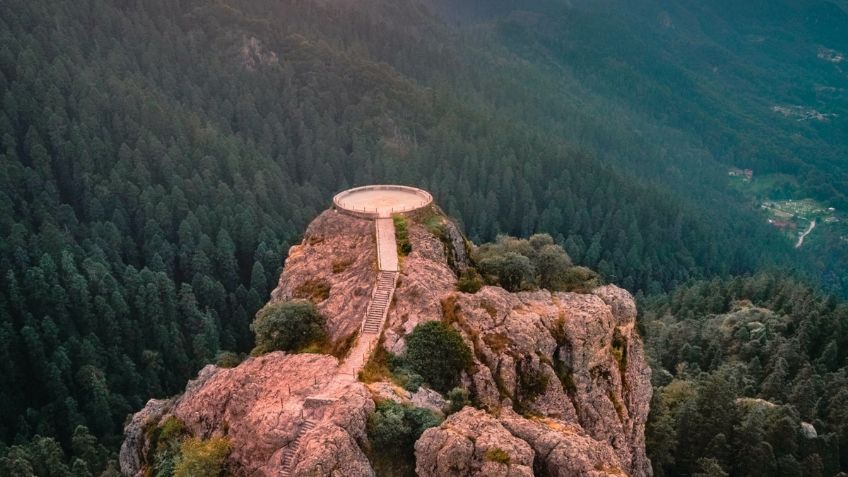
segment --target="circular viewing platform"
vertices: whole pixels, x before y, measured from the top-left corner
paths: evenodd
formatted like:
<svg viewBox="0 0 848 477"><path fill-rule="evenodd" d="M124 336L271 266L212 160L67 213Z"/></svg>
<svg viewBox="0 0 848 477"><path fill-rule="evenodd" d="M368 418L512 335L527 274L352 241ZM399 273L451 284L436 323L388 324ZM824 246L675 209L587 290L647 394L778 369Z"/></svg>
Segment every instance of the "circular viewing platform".
<svg viewBox="0 0 848 477"><path fill-rule="evenodd" d="M333 203L336 209L357 216L369 218L389 217L394 213L401 213L414 211L430 205L433 199L430 193L418 188L398 185L369 185L346 190L337 194L333 199Z"/></svg>

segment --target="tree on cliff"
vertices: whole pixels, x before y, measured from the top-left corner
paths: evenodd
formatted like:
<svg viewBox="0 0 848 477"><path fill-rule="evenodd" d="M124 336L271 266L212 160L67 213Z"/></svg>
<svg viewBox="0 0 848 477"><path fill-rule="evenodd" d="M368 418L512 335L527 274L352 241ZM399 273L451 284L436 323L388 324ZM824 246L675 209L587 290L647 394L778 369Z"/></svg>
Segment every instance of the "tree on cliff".
<svg viewBox="0 0 848 477"><path fill-rule="evenodd" d="M459 334L455 330L440 322L432 321L417 325L406 338L407 350L404 360L404 364L421 376L432 388L444 393L448 392L457 384L460 372L470 364L471 358L471 353Z"/></svg>
<svg viewBox="0 0 848 477"><path fill-rule="evenodd" d="M255 321L250 325L256 337L256 345L252 354L259 355L273 351L295 351L324 338L325 334L323 328L325 319L319 312L313 303L307 300L295 300L291 301L270 303L260 310Z"/></svg>

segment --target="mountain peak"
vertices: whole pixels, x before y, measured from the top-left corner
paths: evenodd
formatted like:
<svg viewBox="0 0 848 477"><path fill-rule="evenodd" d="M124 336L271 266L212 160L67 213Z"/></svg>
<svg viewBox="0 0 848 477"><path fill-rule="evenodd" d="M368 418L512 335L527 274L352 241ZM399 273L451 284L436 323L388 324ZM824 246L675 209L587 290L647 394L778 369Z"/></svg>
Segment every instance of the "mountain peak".
<svg viewBox="0 0 848 477"><path fill-rule="evenodd" d="M584 473L651 475L651 466L645 455L644 432L651 392L650 373L635 326L636 308L631 294L610 284L581 293L540 290L510 292L498 286L484 285L474 293L457 291L459 278L473 265L470 245L456 225L428 200L401 215L347 210L336 200L335 207L320 214L309 226L301 243L293 246L267 308L291 302L311 302L323 318L323 345L309 350L330 354L272 352L249 358L231 370L208 365L180 396L167 400L151 400L126 427L121 463L126 475L139 475L157 463L163 425L176 418L185 436L202 439L226 438L231 450L226 466L251 475L381 475L379 425L372 424L387 405L429 415L426 432L416 435L405 464L423 476L446 475L447 469L466 469L458 475L532 475L533 469L545 469L544 474ZM436 323L458 337L470 354L453 391L429 389L390 364L408 355L408 338L426 323ZM395 255L397 271L385 269L387 255Z"/></svg>

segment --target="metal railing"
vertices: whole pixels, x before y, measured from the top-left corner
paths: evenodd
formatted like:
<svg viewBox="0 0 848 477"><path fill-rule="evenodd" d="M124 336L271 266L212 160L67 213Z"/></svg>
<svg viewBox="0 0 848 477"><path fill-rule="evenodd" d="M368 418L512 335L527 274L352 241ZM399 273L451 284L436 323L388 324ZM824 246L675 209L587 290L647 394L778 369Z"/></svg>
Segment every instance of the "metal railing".
<svg viewBox="0 0 848 477"><path fill-rule="evenodd" d="M376 216L386 211L386 207L380 207L376 206L372 207L358 206L351 202L344 200L347 197L360 192L386 190L403 191L420 197L422 199L415 203L403 206L392 207L388 207L389 214L408 212L422 208L432 203L433 199L431 194L421 189L407 186L397 185L370 185L353 188L343 191L334 196L333 203L336 208L345 211L368 216Z"/></svg>

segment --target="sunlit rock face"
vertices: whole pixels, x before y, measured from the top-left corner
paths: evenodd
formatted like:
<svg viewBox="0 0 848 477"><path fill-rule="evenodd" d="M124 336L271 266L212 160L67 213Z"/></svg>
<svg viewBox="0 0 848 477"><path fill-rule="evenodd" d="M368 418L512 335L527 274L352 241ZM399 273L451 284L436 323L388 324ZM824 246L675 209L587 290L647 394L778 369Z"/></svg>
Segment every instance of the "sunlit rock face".
<svg viewBox="0 0 848 477"><path fill-rule="evenodd" d="M315 354L286 355L280 351L255 358L250 358L235 368L225 369L210 365L203 369L195 380L191 381L182 395L169 400L151 400L132 420L125 429L125 441L120 454L122 472L126 475L141 476L152 463L148 461L149 450L148 431L171 417L176 417L193 437L207 438L227 436L232 450L228 458L230 467L238 470L238 475L279 476L283 470L283 453L302 433L292 475L308 475L362 476L373 475L373 471L360 446L366 442L365 423L374 406L370 394L362 383L336 381L328 371L336 368L337 360L333 357ZM326 401L306 402L311 396L321 396ZM314 427L304 431L306 420L314 422ZM327 473L309 474L317 469L326 469Z"/></svg>
<svg viewBox="0 0 848 477"><path fill-rule="evenodd" d="M581 293L539 291L510 293L500 287L486 286L473 295L456 291L457 273L469 264L465 241L457 227L433 209L426 221L419 216L410 217L407 230L412 251L400 259L400 275L383 332L382 346L399 355L406 350L405 336L420 323L439 320L456 329L472 351L473 363L460 378L474 405L448 417L441 425L426 431L415 445L417 473L423 476L559 476L652 475L645 452L644 431L651 394L650 373L635 326L636 306L630 293L612 285ZM168 400L153 400L129 422L121 455L122 470L129 475L143 474L150 443L144 432L173 415L182 421L194 437L227 436L233 448L227 464L245 475L282 475L285 449L298 442L291 475L373 476L366 452L369 448L365 423L377 400L386 399L420 407L439 408L445 405L444 397L430 391L408 392L384 381L366 386L352 380L332 379L339 360L325 355L273 353L249 359L233 369L204 368L181 396ZM329 210L317 217L307 229L302 243L292 247L271 301L299 298L312 299L327 319L326 332L337 348L356 337L377 276L374 222ZM306 402L311 395L332 398L326 403Z"/></svg>
<svg viewBox="0 0 848 477"><path fill-rule="evenodd" d="M650 371L645 359L641 340L635 330L636 307L630 294L617 287L605 285L589 294L555 293L545 291L510 293L498 287L485 287L475 294L453 292L443 298L443 317L460 331L474 352L475 369L466 378L478 404L500 418L505 426L527 442L547 460L553 445L563 456L581 454L586 465L634 475L651 475L651 468L644 449L644 431L651 396ZM544 468L559 468L558 464L548 462Z"/></svg>

